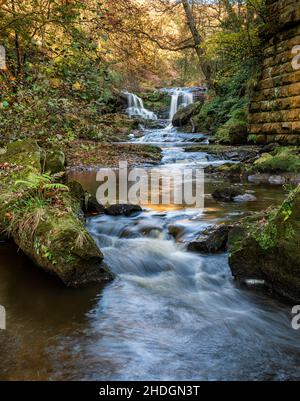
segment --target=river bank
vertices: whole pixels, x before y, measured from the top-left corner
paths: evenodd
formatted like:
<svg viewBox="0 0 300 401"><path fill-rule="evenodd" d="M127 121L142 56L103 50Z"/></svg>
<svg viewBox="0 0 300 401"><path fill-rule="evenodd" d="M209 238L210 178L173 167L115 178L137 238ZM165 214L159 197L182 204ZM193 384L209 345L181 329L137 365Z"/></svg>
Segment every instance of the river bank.
<svg viewBox="0 0 300 401"><path fill-rule="evenodd" d="M2 358L0 378L5 379L85 380L168 379L228 380L233 379L274 380L299 379L300 351L298 347L298 333L291 328L290 306L261 287L253 287L250 281L234 281L228 262L228 254L223 250L215 254L190 251L187 246L210 226L234 225L250 214L281 205L287 195L280 186L260 185L249 182L235 183L236 188L255 197L255 201L227 202L213 198L214 191L224 185L223 177L207 172L205 182L205 207L203 211L185 206L167 205L142 205L143 210L130 216L115 216L102 213L87 217L85 228L103 255L105 263L115 279L108 284L96 283L74 290L63 287L59 281L41 272L11 244L1 243L0 286L1 302L9 309L8 330L0 333ZM159 166L167 172L175 166L204 168L226 166L229 158L210 151L210 146L196 150L190 147L194 138L205 142L207 134L185 134L171 127L142 130L144 135L131 139L131 144L96 145L100 162L101 147L121 153L130 148L159 145L161 160ZM97 192L96 168L71 169L68 174L70 181L78 181L87 192L93 195ZM115 160L109 152L103 162L106 167ZM88 157L91 150L82 148ZM17 283L14 276L17 270L18 276Z"/></svg>
<svg viewBox="0 0 300 401"><path fill-rule="evenodd" d="M145 206L143 212L130 217L118 217L101 214L87 218L86 227L104 255L104 259L116 278L109 285L97 284L73 291L62 286L55 280L39 272L10 245L1 244L2 255L0 289L1 299L10 311L7 331L1 334L2 369L0 377L7 379L82 379L121 379L201 379L205 380L222 379L297 379L300 354L297 345L297 333L290 328L289 307L277 300L271 300L262 290L251 291L233 281L225 253L203 255L186 251L186 244L207 226L237 221L251 211L259 211L271 205L280 204L285 196L279 187L244 184L256 194L256 202L226 203L216 201L209 195L223 182L208 174L205 186L205 209L201 215L198 210L173 207ZM201 166L222 164L226 161L202 152L183 152L187 139L175 130L166 135L158 130L146 132L143 139L137 138L141 143L162 140L162 165L175 162L184 156L186 164L197 163ZM91 194L96 191L95 170L74 172L75 177ZM15 268L20 279L15 281ZM15 298L16 291L22 306ZM22 363L26 358L26 366Z"/></svg>
<svg viewBox="0 0 300 401"><path fill-rule="evenodd" d="M67 161L67 169L89 169L105 167L118 167L120 161L127 161L129 165L136 166L146 164L156 164L160 162L161 156L161 148L145 144L141 146L136 144L125 143L113 144L100 142L86 141L74 141L68 144L64 149Z"/></svg>

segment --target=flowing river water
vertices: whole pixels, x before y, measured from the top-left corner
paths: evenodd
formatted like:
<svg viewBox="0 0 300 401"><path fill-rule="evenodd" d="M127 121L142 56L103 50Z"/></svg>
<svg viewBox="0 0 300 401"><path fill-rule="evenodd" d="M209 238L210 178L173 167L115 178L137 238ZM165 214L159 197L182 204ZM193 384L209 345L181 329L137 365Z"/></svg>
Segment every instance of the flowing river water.
<svg viewBox="0 0 300 401"><path fill-rule="evenodd" d="M103 251L107 263L116 275L116 279L106 286L96 285L81 289L67 289L57 280L36 269L12 244L0 243L0 303L7 308L7 331L0 331L0 379L59 380L170 380L174 379L221 380L271 380L300 379L300 332L292 329L290 307L258 290L254 291L238 285L231 276L226 254L202 255L186 251L184 243L206 226L222 222L237 220L250 211L263 209L281 202L284 196L281 187L245 185L246 189L255 193L256 202L225 204L214 201L209 195L217 181L216 177L205 177L205 208L201 214L196 208L150 205L140 214L129 217L115 217L101 215L87 219L87 228ZM225 162L205 153L184 152L184 147L194 140L206 140L202 134L183 134L170 127L166 129L145 130L143 137L133 141L159 144L163 151L162 166L170 167L179 161L189 165L205 166ZM80 181L87 190L96 193L96 171L75 172L70 175ZM172 229L178 233L176 241L169 233Z"/></svg>

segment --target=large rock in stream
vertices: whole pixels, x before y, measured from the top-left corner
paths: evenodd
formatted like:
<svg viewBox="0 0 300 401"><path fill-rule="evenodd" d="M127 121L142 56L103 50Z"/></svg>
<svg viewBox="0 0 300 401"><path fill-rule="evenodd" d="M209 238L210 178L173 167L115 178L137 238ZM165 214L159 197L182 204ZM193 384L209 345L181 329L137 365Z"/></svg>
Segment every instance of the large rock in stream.
<svg viewBox="0 0 300 401"><path fill-rule="evenodd" d="M245 219L232 230L229 232L229 263L233 274L239 281L245 281L249 279L264 280L266 284L273 292L282 296L293 302L300 303L300 186L298 186L288 197L279 208L273 209Z"/></svg>
<svg viewBox="0 0 300 401"><path fill-rule="evenodd" d="M210 253L225 252L226 250L229 232L233 227L229 225L222 224L217 226L211 226L202 231L199 236L188 244L187 249L194 252L206 253Z"/></svg>
<svg viewBox="0 0 300 401"><path fill-rule="evenodd" d="M68 286L78 287L87 283L104 281L112 279L112 275L103 262L103 255L90 235L85 228L82 219L80 200L72 196L68 187L59 182L55 182L47 175L41 175L41 163L43 152L36 142L27 140L9 144L6 152L0 156L0 227L5 234L14 241L27 256L37 265L46 271L57 276Z"/></svg>
<svg viewBox="0 0 300 401"><path fill-rule="evenodd" d="M201 102L196 102L194 103L189 105L185 107L180 108L174 116L172 122L172 123L174 127L182 127L189 123L191 119L194 115L198 114L201 108L203 103Z"/></svg>
<svg viewBox="0 0 300 401"><path fill-rule="evenodd" d="M217 188L212 192L212 196L215 200L220 201L227 202L231 202L235 201L237 197L244 195L243 191L239 187L235 186L224 186L224 185Z"/></svg>

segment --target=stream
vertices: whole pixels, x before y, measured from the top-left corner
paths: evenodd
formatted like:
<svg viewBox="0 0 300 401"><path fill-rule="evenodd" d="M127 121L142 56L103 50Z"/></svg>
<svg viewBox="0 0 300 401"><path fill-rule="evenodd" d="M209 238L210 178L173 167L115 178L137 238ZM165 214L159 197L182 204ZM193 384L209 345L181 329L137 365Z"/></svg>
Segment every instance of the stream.
<svg viewBox="0 0 300 401"><path fill-rule="evenodd" d="M249 184L243 184L245 189L254 193L257 200L252 202L218 203L210 196L213 186L219 182L215 176L207 176L205 182L205 208L201 214L196 208L170 206L148 205L142 213L131 217L115 217L103 215L88 218L87 227L104 254L107 263L116 275L116 279L108 285L95 285L80 289L68 289L63 287L58 280L39 271L12 244L0 243L0 303L7 309L7 330L0 332L0 379L51 380L271 380L300 380L300 333L291 328L291 307L270 297L261 290L254 290L237 284L232 278L226 254L203 255L186 251L184 243L192 238L205 227L213 224L238 220L249 211L258 211L281 202L285 196L281 187ZM158 144L163 151L162 166L170 167L174 164L205 166L221 164L225 162L210 154L185 151L185 147L194 142L207 140L204 134L183 134L166 123L166 128L145 130L142 138L133 138L132 142ZM73 171L70 176L80 181L86 190L96 193L96 171ZM170 234L170 229L175 229L178 234L175 240ZM132 99L133 107L140 106Z"/></svg>

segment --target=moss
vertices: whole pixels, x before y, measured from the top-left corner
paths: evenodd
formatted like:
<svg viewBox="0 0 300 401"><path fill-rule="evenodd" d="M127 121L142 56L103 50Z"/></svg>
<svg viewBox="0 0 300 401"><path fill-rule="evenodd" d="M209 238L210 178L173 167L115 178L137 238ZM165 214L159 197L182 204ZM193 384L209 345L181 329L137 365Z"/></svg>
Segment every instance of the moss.
<svg viewBox="0 0 300 401"><path fill-rule="evenodd" d="M297 152L297 150L291 149L287 147L281 147L274 152L274 154L264 154L257 160L251 170L255 172L268 173L278 173L291 172L295 173L300 171L300 158Z"/></svg>
<svg viewBox="0 0 300 401"><path fill-rule="evenodd" d="M30 170L35 171L39 171L41 164L41 153L40 149L35 140L28 140L24 141L16 141L8 144L7 147L6 152L0 155L0 163L6 163L15 164L19 166L25 167Z"/></svg>
<svg viewBox="0 0 300 401"><path fill-rule="evenodd" d="M157 114L161 113L169 109L171 99L169 95L160 91L156 91L152 92L146 92L138 94L143 100L144 104L144 106L148 109L153 111Z"/></svg>
<svg viewBox="0 0 300 401"><path fill-rule="evenodd" d="M221 142L219 143L230 144L243 144L247 142L247 125L246 121L239 120L234 118L230 118L227 122L218 129L216 133L216 138Z"/></svg>
<svg viewBox="0 0 300 401"><path fill-rule="evenodd" d="M127 160L129 165L138 165L146 163L157 164L161 159L161 149L158 147L149 145L131 144L128 143L116 145L107 143L100 143L92 141L74 141L64 148L66 155L68 166L69 167L87 166L116 167L119 165L120 160Z"/></svg>
<svg viewBox="0 0 300 401"><path fill-rule="evenodd" d="M51 174L55 174L60 172L64 170L65 166L65 154L60 149L53 147L52 148L48 149L44 152L41 153L42 157L41 163L42 165L42 170L45 172L50 172Z"/></svg>
<svg viewBox="0 0 300 401"><path fill-rule="evenodd" d="M202 106L202 102L196 102L194 103L189 105L185 107L180 108L174 116L172 122L175 127L182 127L190 123L190 120L198 113Z"/></svg>
<svg viewBox="0 0 300 401"><path fill-rule="evenodd" d="M113 113L104 115L98 118L92 130L82 130L82 132L78 133L77 137L82 139L86 139L93 140L101 142L119 142L126 141L130 132L138 127L138 121L130 118L126 115L121 113Z"/></svg>
<svg viewBox="0 0 300 401"><path fill-rule="evenodd" d="M271 209L264 213L243 221L231 234L229 240L230 255L229 262L233 273L238 279L253 278L264 279L269 287L277 293L293 301L299 302L300 298L300 248L299 244L300 228L300 186L293 190L280 207L276 209Z"/></svg>
<svg viewBox="0 0 300 401"><path fill-rule="evenodd" d="M257 135L253 134L249 134L251 135L248 135L247 140L249 144L256 144L257 142Z"/></svg>
<svg viewBox="0 0 300 401"><path fill-rule="evenodd" d="M102 262L103 256L78 216L81 210L81 202L79 198L71 196L69 188L57 181L58 177L45 174L41 174L40 149L35 142L26 142L10 144L6 154L2 155L0 159L18 161L26 165L15 171L9 172L1 182L0 191L0 225L5 232L31 259L36 264L45 270L56 275L68 286L78 286L90 282L110 279L111 275ZM26 150L26 158L23 150ZM5 167L10 166L9 162Z"/></svg>
<svg viewBox="0 0 300 401"><path fill-rule="evenodd" d="M275 246L278 236L278 232L277 227L275 221L272 217L272 216L273 215L269 216L268 221L265 225L261 225L253 226L254 228L252 232L252 236L257 242L261 249L266 250L267 250Z"/></svg>

